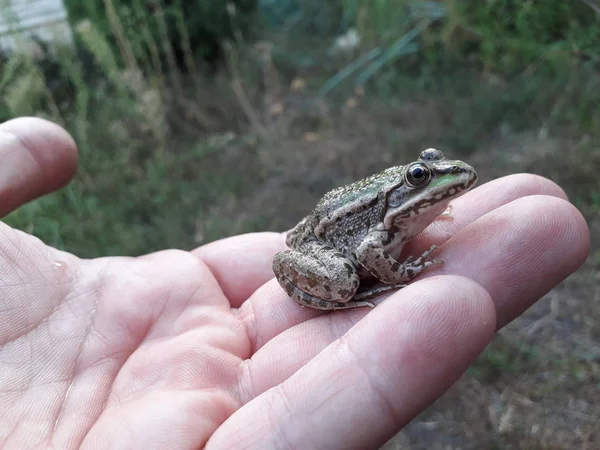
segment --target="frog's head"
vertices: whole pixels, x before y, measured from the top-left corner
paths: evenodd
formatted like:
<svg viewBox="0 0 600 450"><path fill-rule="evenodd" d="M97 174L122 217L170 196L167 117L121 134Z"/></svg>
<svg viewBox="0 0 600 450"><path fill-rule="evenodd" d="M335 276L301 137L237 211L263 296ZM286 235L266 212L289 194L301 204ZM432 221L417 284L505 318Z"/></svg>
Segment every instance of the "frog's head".
<svg viewBox="0 0 600 450"><path fill-rule="evenodd" d="M464 162L457 160L449 160L440 150L430 148L421 152L418 160L410 164L398 167L400 182L384 193L386 201L386 208L383 222L384 228L389 230L395 227L402 235L402 241L406 241L420 232L444 212L450 202L468 191L477 181L477 175L473 167Z"/></svg>

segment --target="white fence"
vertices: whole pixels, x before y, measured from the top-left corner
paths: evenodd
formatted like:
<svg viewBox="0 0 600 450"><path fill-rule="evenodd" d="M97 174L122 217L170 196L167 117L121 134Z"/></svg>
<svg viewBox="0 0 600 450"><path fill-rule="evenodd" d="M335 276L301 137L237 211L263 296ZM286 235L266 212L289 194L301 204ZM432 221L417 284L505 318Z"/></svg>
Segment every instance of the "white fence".
<svg viewBox="0 0 600 450"><path fill-rule="evenodd" d="M67 13L62 0L0 0L0 48L5 50L28 51L34 52L37 47L32 39L34 37L49 43L71 44L73 40L73 34L68 22Z"/></svg>

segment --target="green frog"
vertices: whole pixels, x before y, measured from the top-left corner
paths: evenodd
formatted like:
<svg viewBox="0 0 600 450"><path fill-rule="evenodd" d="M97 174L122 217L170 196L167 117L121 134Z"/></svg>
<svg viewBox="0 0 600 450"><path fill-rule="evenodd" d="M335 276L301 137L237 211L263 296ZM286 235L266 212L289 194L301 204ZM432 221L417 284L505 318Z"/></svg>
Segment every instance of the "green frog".
<svg viewBox="0 0 600 450"><path fill-rule="evenodd" d="M432 246L417 258L409 257L402 263L397 260L405 244L430 224L447 209L450 202L465 193L477 183L477 175L473 167L459 160L450 160L439 150L430 148L421 152L417 160L407 165L395 166L356 182L333 190L324 195L313 211L287 233L286 242L291 249L277 253L273 260L273 270L279 283L291 298L301 305L322 310L336 310L375 306L370 300L386 292L401 288L427 268L443 262L430 256L438 247Z"/></svg>

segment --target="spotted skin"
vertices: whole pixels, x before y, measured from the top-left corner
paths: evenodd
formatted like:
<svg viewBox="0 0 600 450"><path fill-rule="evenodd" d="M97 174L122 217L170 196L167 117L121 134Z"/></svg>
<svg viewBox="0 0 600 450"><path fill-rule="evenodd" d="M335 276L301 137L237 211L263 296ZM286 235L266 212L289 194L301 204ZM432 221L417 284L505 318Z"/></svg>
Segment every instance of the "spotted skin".
<svg viewBox="0 0 600 450"><path fill-rule="evenodd" d="M300 304L318 309L346 309L374 305L368 302L359 302L351 301L360 285L360 278L353 263L341 253L330 246L318 241L309 241L301 246L296 250L286 250L275 255L273 265L274 271L279 282L290 296ZM291 271L286 269L291 266L296 268ZM298 288L303 285L303 289Z"/></svg>
<svg viewBox="0 0 600 450"><path fill-rule="evenodd" d="M418 160L405 166L395 166L347 186L341 187L327 193L308 216L288 232L286 241L290 249L277 253L273 260L273 270L279 283L290 297L301 305L322 310L350 309L375 306L369 301L380 295L403 287L425 270L443 262L429 257L438 248L434 245L417 258L409 257L403 262L397 260L404 245L445 211L450 201L467 192L477 181L476 171L465 162L448 160L440 150L428 149L421 152Z"/></svg>

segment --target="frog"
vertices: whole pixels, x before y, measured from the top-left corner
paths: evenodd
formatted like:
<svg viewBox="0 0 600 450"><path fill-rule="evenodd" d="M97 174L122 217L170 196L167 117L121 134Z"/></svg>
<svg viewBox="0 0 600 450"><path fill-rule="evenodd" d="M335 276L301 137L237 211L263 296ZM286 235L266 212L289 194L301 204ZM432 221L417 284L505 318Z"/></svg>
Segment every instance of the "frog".
<svg viewBox="0 0 600 450"><path fill-rule="evenodd" d="M386 293L405 287L422 272L444 261L431 257L438 247L434 244L417 257L409 256L401 262L399 258L405 245L448 210L452 201L469 191L477 182L478 177L474 168L466 162L448 159L441 150L428 148L420 152L418 159L408 164L394 166L350 184L336 188L326 193L311 212L286 234L285 242L288 248L275 254L272 263L272 269L279 284L291 299L303 306L321 310L343 310L375 306L372 300Z"/></svg>

